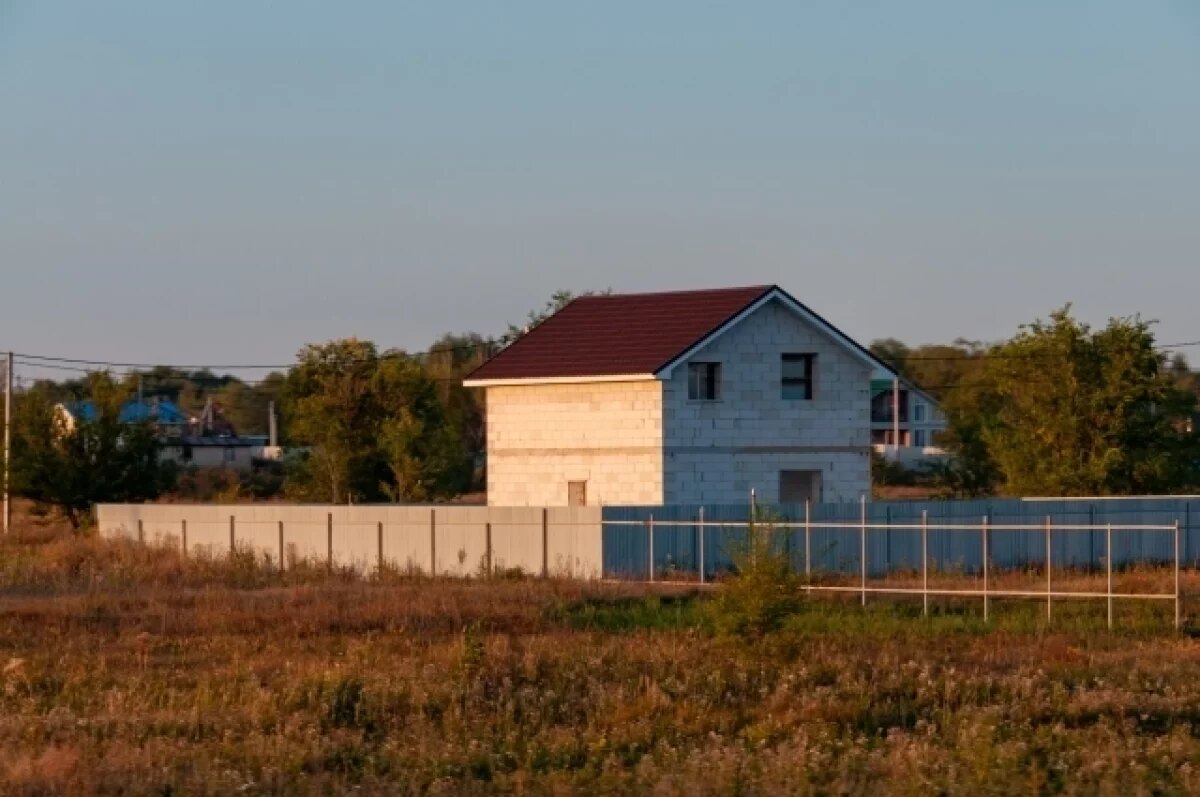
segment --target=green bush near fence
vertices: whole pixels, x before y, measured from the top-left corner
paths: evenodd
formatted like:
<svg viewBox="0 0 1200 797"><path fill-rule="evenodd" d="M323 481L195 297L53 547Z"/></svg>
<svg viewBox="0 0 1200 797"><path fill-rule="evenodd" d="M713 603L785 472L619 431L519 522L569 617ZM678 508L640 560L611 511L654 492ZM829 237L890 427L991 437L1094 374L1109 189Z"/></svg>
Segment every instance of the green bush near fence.
<svg viewBox="0 0 1200 797"><path fill-rule="evenodd" d="M768 521L757 519L749 523L747 533L739 542L730 545L729 550L734 573L725 579L719 592L708 605L708 616L714 628L721 634L743 637L759 637L779 629L788 618L800 609L802 580L793 570L787 551L786 534Z"/></svg>

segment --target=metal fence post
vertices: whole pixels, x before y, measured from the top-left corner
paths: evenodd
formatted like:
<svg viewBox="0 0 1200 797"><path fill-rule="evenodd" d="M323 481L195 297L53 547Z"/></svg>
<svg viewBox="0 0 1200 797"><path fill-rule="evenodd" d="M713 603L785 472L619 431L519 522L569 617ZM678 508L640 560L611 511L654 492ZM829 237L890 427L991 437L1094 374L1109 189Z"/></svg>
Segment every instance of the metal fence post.
<svg viewBox="0 0 1200 797"><path fill-rule="evenodd" d="M983 617L985 623L989 621L989 597L988 590L989 586L988 581L989 572L988 563L988 516L985 515L982 520L981 528L982 540L982 558L983 580Z"/></svg>
<svg viewBox="0 0 1200 797"><path fill-rule="evenodd" d="M866 499L865 495L861 498L860 525L860 551L861 573L861 605L865 607L867 598L866 586L867 582L867 520Z"/></svg>
<svg viewBox="0 0 1200 797"><path fill-rule="evenodd" d="M235 515L230 515L229 520L229 530L230 552L231 555L236 552L235 527Z"/></svg>
<svg viewBox="0 0 1200 797"><path fill-rule="evenodd" d="M430 508L430 523L429 527L430 535L430 577L437 576L436 553L436 509Z"/></svg>
<svg viewBox="0 0 1200 797"><path fill-rule="evenodd" d="M1052 532L1052 523L1051 516L1047 515L1045 521L1046 568L1046 616L1048 624L1051 620L1052 610L1052 542L1051 538Z"/></svg>
<svg viewBox="0 0 1200 797"><path fill-rule="evenodd" d="M137 522L138 543L144 543L144 527L143 520L139 519Z"/></svg>
<svg viewBox="0 0 1200 797"><path fill-rule="evenodd" d="M649 581L653 583L655 574L654 561L654 518L652 512L649 516L647 525L648 533L648 569Z"/></svg>
<svg viewBox="0 0 1200 797"><path fill-rule="evenodd" d="M805 501L805 524L804 528L805 542L805 572L806 586L811 586L811 498Z"/></svg>
<svg viewBox="0 0 1200 797"><path fill-rule="evenodd" d="M383 521L379 521L377 525L378 566L378 570L381 576L384 569L384 526Z"/></svg>
<svg viewBox="0 0 1200 797"><path fill-rule="evenodd" d="M280 520L278 523L279 559L279 567L280 571L283 571L285 567L285 550L284 527L284 521Z"/></svg>
<svg viewBox="0 0 1200 797"><path fill-rule="evenodd" d="M1181 626L1180 583L1180 525L1177 519L1174 524L1174 602L1175 628L1178 630Z"/></svg>
<svg viewBox="0 0 1200 797"><path fill-rule="evenodd" d="M1106 567L1107 589L1107 623L1110 631L1113 627L1113 581L1112 558L1113 553L1112 546L1112 524L1106 525Z"/></svg>
<svg viewBox="0 0 1200 797"><path fill-rule="evenodd" d="M188 552L187 533L187 519L181 519L181 548L182 554L186 557Z"/></svg>
<svg viewBox="0 0 1200 797"><path fill-rule="evenodd" d="M705 568L705 516L704 507L700 506L698 514L698 557L699 583L703 585L706 579Z"/></svg>
<svg viewBox="0 0 1200 797"><path fill-rule="evenodd" d="M923 616L928 616L929 610L928 575L928 510L923 510L921 524L922 579L923 607Z"/></svg>

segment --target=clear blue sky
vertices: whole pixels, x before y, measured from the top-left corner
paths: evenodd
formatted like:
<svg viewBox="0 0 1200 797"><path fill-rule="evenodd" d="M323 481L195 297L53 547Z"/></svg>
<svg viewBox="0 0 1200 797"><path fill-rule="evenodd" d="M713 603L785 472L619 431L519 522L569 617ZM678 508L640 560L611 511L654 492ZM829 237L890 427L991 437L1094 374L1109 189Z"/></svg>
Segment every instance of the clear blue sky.
<svg viewBox="0 0 1200 797"><path fill-rule="evenodd" d="M1088 321L1135 313L1160 320L1160 341L1200 339L1200 5L1189 0L1129 2L900 3L500 2L69 2L0 0L0 348L81 357L179 362L287 362L302 344L351 335L416 349L447 331L498 332L558 288L640 290L777 282L862 341L891 334L913 343L998 337L1070 300Z"/></svg>

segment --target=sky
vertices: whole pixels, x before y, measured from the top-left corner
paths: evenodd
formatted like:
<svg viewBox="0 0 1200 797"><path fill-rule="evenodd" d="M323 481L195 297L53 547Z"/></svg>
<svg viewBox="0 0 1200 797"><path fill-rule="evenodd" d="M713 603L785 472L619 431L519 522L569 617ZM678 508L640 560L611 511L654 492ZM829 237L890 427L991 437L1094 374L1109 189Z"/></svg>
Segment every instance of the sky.
<svg viewBox="0 0 1200 797"><path fill-rule="evenodd" d="M0 0L0 349L86 359L173 363L287 363L303 344L352 335L418 351L447 331L498 333L560 289L664 290L777 283L863 343L887 335L914 343L1001 339L1068 302L1090 323L1136 314L1154 320L1160 342L1200 340L1200 5L1187 0L1128 2L601 2L167 2Z"/></svg>

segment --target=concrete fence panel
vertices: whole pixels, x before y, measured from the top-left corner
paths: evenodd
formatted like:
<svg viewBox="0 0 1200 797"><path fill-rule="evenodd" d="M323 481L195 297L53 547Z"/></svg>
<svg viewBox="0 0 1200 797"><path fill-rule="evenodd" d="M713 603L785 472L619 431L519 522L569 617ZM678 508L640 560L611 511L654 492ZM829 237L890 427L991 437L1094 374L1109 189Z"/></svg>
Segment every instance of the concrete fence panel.
<svg viewBox="0 0 1200 797"><path fill-rule="evenodd" d="M381 565L439 575L467 576L518 569L527 574L595 578L601 577L601 510L594 507L577 508L420 506L226 505L108 505L97 506L98 531L107 539L126 538L152 544L186 548L188 554L228 555L232 546L278 565L282 553L284 567L296 561L352 567L367 572Z"/></svg>
<svg viewBox="0 0 1200 797"><path fill-rule="evenodd" d="M435 510L429 507L390 507L385 509L380 522L384 522L383 547L385 564L401 570L430 574L434 549L433 536L436 530Z"/></svg>
<svg viewBox="0 0 1200 797"><path fill-rule="evenodd" d="M487 551L487 535L486 522L455 522L456 518L444 516L438 512L436 540L436 574L464 576L479 574L486 565Z"/></svg>
<svg viewBox="0 0 1200 797"><path fill-rule="evenodd" d="M279 526L277 522L258 520L245 520L239 512L236 514L235 533L236 546L239 551L249 551L253 553L256 559L265 559L277 567L281 560L281 554L279 542Z"/></svg>
<svg viewBox="0 0 1200 797"><path fill-rule="evenodd" d="M379 558L378 533L378 521L370 522L357 518L353 521L339 523L335 517L333 528L333 564L338 567L350 567L361 572L368 572L377 566Z"/></svg>
<svg viewBox="0 0 1200 797"><path fill-rule="evenodd" d="M546 509L547 523L547 561L549 574L554 576L593 579L601 577L603 557L602 542L603 538L602 511L599 507L555 507Z"/></svg>
<svg viewBox="0 0 1200 797"><path fill-rule="evenodd" d="M509 570L518 570L531 575L541 575L543 562L543 545L542 512L540 508L495 508L490 513L493 568L497 572Z"/></svg>

